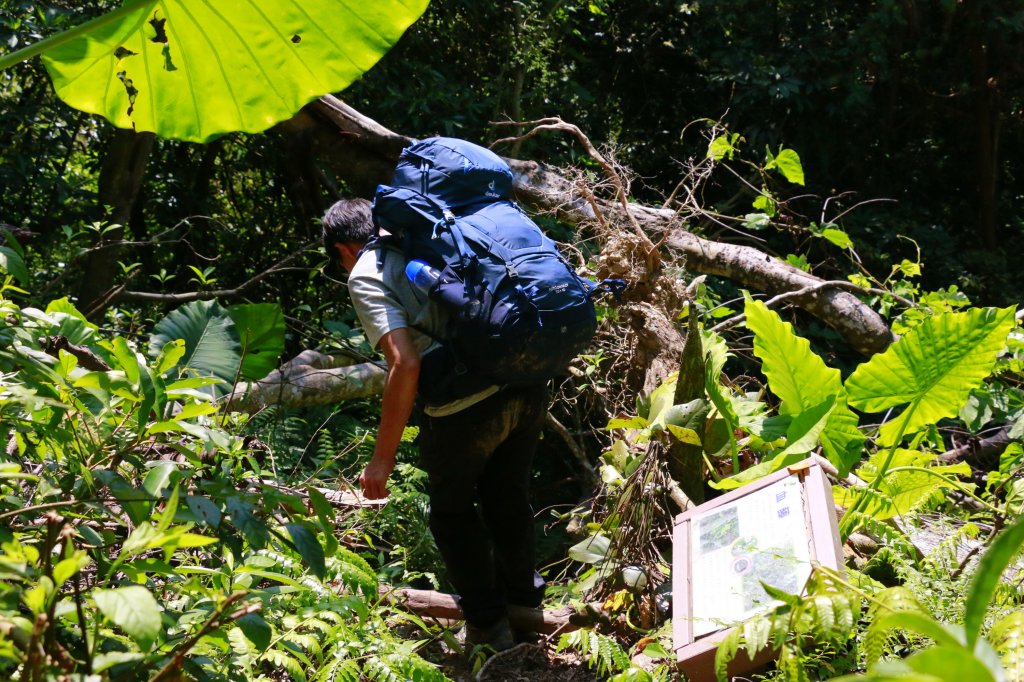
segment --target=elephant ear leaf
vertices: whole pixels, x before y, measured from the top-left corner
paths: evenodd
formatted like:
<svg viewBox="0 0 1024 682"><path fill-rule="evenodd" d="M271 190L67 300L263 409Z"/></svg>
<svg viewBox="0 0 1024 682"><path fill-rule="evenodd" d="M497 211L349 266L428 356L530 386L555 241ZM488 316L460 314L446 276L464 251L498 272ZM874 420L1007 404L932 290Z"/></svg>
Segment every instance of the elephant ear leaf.
<svg viewBox="0 0 1024 682"><path fill-rule="evenodd" d="M42 57L58 95L72 107L102 115L118 127L153 132L165 138L204 142L230 131L260 132L293 115L305 104L324 94L343 90L375 64L425 10L429 0L377 0L357 4L335 0L242 0L225 4L200 0L129 0L124 6L48 41Z"/></svg>
<svg viewBox="0 0 1024 682"><path fill-rule="evenodd" d="M857 416L849 409L839 370L827 367L823 360L811 350L809 341L795 334L791 325L781 320L778 314L770 310L761 301L748 301L745 308L748 328L754 332L754 353L760 359L771 390L781 401L780 414L796 417L814 411L829 400L834 402L823 428L818 429L817 435L821 441L825 455L844 476L860 459L865 438L859 431Z"/></svg>
<svg viewBox="0 0 1024 682"><path fill-rule="evenodd" d="M234 323L241 343L242 360L241 371L241 378L249 380L261 379L277 368L278 359L285 349L285 323L280 305L276 303L256 303L254 304L241 304L229 307L227 311Z"/></svg>
<svg viewBox="0 0 1024 682"><path fill-rule="evenodd" d="M223 387L233 385L239 372L241 360L241 347L234 323L226 310L215 301L196 301L179 307L156 324L150 339L149 354L151 358L157 357L166 344L179 339L184 341L185 351L176 364L180 371L191 371L196 374L215 377L223 382Z"/></svg>
<svg viewBox="0 0 1024 682"><path fill-rule="evenodd" d="M894 445L902 434L911 434L942 419L956 416L972 390L978 387L991 372L1008 335L1014 325L1014 309L977 308L962 312L940 314L930 317L909 332L884 352L857 367L845 383L851 406L866 412L879 413L905 404L905 410L881 427L879 443L884 446Z"/></svg>

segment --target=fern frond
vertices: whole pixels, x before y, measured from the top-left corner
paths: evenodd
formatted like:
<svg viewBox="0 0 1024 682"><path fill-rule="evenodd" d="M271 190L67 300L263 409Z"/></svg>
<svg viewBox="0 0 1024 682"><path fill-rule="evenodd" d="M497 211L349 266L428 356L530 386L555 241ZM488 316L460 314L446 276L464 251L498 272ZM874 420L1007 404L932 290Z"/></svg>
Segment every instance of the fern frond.
<svg viewBox="0 0 1024 682"><path fill-rule="evenodd" d="M742 630L739 628L734 628L719 642L715 657L715 671L717 682L727 682L728 678L728 665L736 656L742 644Z"/></svg>
<svg viewBox="0 0 1024 682"><path fill-rule="evenodd" d="M769 618L761 617L754 617L742 624L742 635L743 645L751 658L759 651L767 647L769 644L773 628L772 623Z"/></svg>
<svg viewBox="0 0 1024 682"><path fill-rule="evenodd" d="M988 634L987 638L1001 658L1008 680L1019 682L1024 680L1024 611L1017 610L1003 617L994 623Z"/></svg>
<svg viewBox="0 0 1024 682"><path fill-rule="evenodd" d="M363 671L367 678L373 682L452 682L439 669L418 656L412 656L397 654L390 654L385 656L374 656L367 660Z"/></svg>
<svg viewBox="0 0 1024 682"><path fill-rule="evenodd" d="M872 622L868 629L864 639L864 649L867 666L870 668L881 659L891 630L890 626L876 626L882 616L897 612L911 612L926 613L912 592L902 587L892 587L879 593L869 609Z"/></svg>
<svg viewBox="0 0 1024 682"><path fill-rule="evenodd" d="M979 527L974 523L968 522L957 528L953 528L949 536L945 538L925 557L923 562L926 567L938 569L948 569L959 565L960 555L958 551L963 544L978 537L980 533Z"/></svg>
<svg viewBox="0 0 1024 682"><path fill-rule="evenodd" d="M330 635L335 628L330 624L318 617L313 618L309 618L305 623L303 627L315 630L325 636Z"/></svg>
<svg viewBox="0 0 1024 682"><path fill-rule="evenodd" d="M394 671L387 660L375 656L366 660L363 667L363 671L367 679L373 682L404 682L396 670Z"/></svg>
<svg viewBox="0 0 1024 682"><path fill-rule="evenodd" d="M375 573L371 566L363 557L344 546L339 546L335 553L335 557L340 561L354 566L363 572L371 575Z"/></svg>
<svg viewBox="0 0 1024 682"><path fill-rule="evenodd" d="M570 633L562 634L558 644L557 651L571 649L583 655L587 661L589 667L595 668L599 676L626 670L632 665L629 656L615 640L592 630L582 629Z"/></svg>
<svg viewBox="0 0 1024 682"><path fill-rule="evenodd" d="M377 588L378 584L376 573L372 571L366 572L354 564L343 561L338 564L337 577L347 588L353 592L359 591L365 598L374 598L377 594Z"/></svg>
<svg viewBox="0 0 1024 682"><path fill-rule="evenodd" d="M292 632L283 637L283 641L288 642L319 658L322 652L320 640L315 636L308 634Z"/></svg>
<svg viewBox="0 0 1024 682"><path fill-rule="evenodd" d="M284 670L292 681L297 680L303 682L307 680L306 674L300 662L280 649L272 648L264 652L264 657L272 664Z"/></svg>
<svg viewBox="0 0 1024 682"><path fill-rule="evenodd" d="M852 514L852 530L862 530L880 541L886 546L893 548L907 556L913 556L917 553L916 549L905 535L890 524L864 513L847 511L847 515Z"/></svg>
<svg viewBox="0 0 1024 682"><path fill-rule="evenodd" d="M358 663L351 659L335 656L330 659L330 661L319 669L315 678L315 682L361 682L362 678L362 672Z"/></svg>
<svg viewBox="0 0 1024 682"><path fill-rule="evenodd" d="M827 596L817 596L812 598L810 603L812 606L811 611L813 611L812 625L813 633L820 638L827 640L832 639L836 624L836 612L833 599Z"/></svg>
<svg viewBox="0 0 1024 682"><path fill-rule="evenodd" d="M792 643L787 643L783 648L780 654L777 665L778 669L783 672L787 682L811 682L804 662L805 658L801 650Z"/></svg>

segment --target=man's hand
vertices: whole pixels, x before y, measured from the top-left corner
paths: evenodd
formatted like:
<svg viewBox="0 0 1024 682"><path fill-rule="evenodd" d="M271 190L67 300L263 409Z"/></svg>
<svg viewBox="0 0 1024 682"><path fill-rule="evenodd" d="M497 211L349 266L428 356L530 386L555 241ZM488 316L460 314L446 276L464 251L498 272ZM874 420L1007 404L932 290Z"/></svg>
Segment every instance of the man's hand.
<svg viewBox="0 0 1024 682"><path fill-rule="evenodd" d="M420 363L419 353L407 328L402 327L385 334L379 342L388 365L383 394L380 425L378 429L374 453L369 463L359 478L365 497L369 499L382 499L389 494L386 486L388 478L395 467L396 453L415 401Z"/></svg>
<svg viewBox="0 0 1024 682"><path fill-rule="evenodd" d="M395 466L395 459L374 455L360 476L359 481L366 499L381 499L387 497L390 493L386 486L389 477Z"/></svg>

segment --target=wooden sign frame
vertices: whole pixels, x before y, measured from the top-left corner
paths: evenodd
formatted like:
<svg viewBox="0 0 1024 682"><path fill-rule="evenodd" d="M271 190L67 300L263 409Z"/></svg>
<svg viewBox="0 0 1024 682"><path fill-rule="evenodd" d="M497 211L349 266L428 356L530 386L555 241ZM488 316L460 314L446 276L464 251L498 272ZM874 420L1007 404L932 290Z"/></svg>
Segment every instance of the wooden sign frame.
<svg viewBox="0 0 1024 682"><path fill-rule="evenodd" d="M799 490L807 541L808 575L811 565L820 565L840 571L843 565L837 518L830 484L823 470L813 459L806 459L676 516L673 543L673 644L679 669L692 681L715 680L714 660L718 644L733 628L726 625L718 626L695 620L694 567L691 563L696 553L693 543L702 539L693 537L694 530L713 510L732 505L729 509L738 509L745 498L773 486L778 490ZM729 666L729 675L743 674L773 659L773 652L766 650L752 660L741 653ZM698 595L697 602L707 602L706 595ZM790 512L788 505L778 513ZM761 493L760 499L771 493Z"/></svg>

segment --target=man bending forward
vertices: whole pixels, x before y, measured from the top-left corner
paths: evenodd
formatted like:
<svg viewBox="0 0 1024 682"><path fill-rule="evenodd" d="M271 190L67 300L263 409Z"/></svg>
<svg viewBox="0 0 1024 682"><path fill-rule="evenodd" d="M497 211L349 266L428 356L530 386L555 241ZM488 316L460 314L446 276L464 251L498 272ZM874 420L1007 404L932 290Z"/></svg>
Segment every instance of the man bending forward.
<svg viewBox="0 0 1024 682"><path fill-rule="evenodd" d="M439 348L438 339L449 338L447 312L405 278L406 259L400 252L379 244L366 244L377 235L368 200L340 200L329 209L322 220L326 253L349 272L348 286L351 298L370 345L380 348L388 365L375 450L359 479L366 498L377 499L388 496L387 481L395 465L396 449L420 395L420 463L429 476L430 527L465 615L467 645L486 644L500 650L515 643L507 618L507 605L540 606L545 585L534 564L533 512L529 500L530 467L548 406L547 385L524 387L489 386L441 404L426 403L419 385L424 358Z"/></svg>

